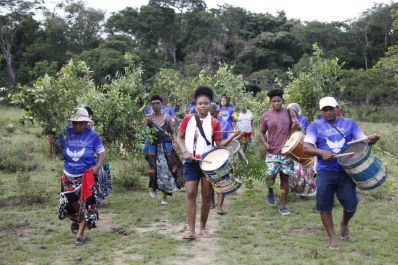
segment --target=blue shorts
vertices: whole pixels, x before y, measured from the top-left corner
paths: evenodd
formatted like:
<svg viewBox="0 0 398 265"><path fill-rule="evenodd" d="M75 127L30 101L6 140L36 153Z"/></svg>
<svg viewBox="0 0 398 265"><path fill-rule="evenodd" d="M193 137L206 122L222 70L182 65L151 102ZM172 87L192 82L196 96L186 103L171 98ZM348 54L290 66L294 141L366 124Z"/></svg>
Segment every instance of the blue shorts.
<svg viewBox="0 0 398 265"><path fill-rule="evenodd" d="M183 164L183 175L185 182L193 181L197 181L201 179L204 175L201 169L198 161L186 160L185 160Z"/></svg>
<svg viewBox="0 0 398 265"><path fill-rule="evenodd" d="M157 144L150 144L147 140L144 145L144 155L152 154L156 154L157 152ZM167 154L171 154L173 150L172 142L163 142L163 147Z"/></svg>
<svg viewBox="0 0 398 265"><path fill-rule="evenodd" d="M317 174L316 179L316 185L317 189L316 198L316 208L319 212L326 213L331 213L333 205L334 199L335 194L346 212L355 212L358 202L356 191L356 185L347 174L347 173L343 171L339 172L331 171L320 170Z"/></svg>

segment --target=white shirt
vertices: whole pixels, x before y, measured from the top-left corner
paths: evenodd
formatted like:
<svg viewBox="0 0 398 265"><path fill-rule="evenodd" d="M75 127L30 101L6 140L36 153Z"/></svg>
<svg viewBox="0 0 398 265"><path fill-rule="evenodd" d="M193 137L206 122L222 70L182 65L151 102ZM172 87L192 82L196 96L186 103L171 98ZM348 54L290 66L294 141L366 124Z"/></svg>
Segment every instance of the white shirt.
<svg viewBox="0 0 398 265"><path fill-rule="evenodd" d="M253 131L252 125L253 115L251 111L247 109L245 113L241 112L240 111L238 117L237 122L237 126L239 130L249 133Z"/></svg>

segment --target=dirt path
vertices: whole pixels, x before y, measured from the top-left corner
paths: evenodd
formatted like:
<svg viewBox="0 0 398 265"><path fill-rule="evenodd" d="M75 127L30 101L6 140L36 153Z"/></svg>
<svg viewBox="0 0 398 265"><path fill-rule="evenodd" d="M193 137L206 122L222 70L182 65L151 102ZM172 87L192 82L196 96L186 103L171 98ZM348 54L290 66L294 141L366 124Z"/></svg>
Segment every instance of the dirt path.
<svg viewBox="0 0 398 265"><path fill-rule="evenodd" d="M191 265L189 264L198 265L223 264L217 258L216 253L221 249L217 243L218 239L216 232L221 228L221 224L216 209L211 209L209 215L207 223L207 229L213 234L213 238L204 238L200 237L199 233L200 215L200 207L201 203L198 199L198 205L196 219L196 239L192 241L187 241L184 246L177 250L178 253L182 253L189 254L189 257L183 256L174 257L170 257L166 264L185 265ZM227 199L224 204L224 209L228 210L231 205L231 201ZM182 240L180 238L182 232L185 231L185 223L180 231L177 235L178 240Z"/></svg>

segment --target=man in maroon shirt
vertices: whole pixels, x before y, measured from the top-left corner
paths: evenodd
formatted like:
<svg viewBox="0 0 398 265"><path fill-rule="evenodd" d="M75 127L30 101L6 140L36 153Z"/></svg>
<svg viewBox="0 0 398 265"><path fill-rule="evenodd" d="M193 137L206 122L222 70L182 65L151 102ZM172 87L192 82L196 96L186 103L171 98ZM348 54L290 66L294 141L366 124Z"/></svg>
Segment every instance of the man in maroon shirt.
<svg viewBox="0 0 398 265"><path fill-rule="evenodd" d="M268 92L267 95L270 99L272 110L265 112L260 119L260 141L264 146L266 153L267 172L266 172L268 191L266 203L271 206L276 206L275 196L273 190L276 176L279 172L280 178L281 197L280 199L279 212L283 215L289 215L290 211L286 206L289 188L288 176L293 176L293 161L289 158L281 154L281 149L290 135L291 131L298 128L297 118L294 112L282 107L284 102L283 97L283 90L275 89Z"/></svg>

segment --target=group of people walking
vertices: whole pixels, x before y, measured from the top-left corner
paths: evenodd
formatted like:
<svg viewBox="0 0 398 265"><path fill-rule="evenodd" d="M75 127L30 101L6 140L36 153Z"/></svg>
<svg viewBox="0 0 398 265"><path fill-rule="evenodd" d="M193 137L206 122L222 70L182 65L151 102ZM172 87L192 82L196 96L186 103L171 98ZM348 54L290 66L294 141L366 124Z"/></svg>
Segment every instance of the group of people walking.
<svg viewBox="0 0 398 265"><path fill-rule="evenodd" d="M272 107L259 118L259 140L265 151L267 170L265 174L268 189L265 202L272 207L278 205L274 190L275 180L278 174L280 178L280 195L278 208L281 215L290 215L290 210L287 205L289 191L292 187L292 179L297 179L297 172L301 172L300 177L304 187L299 191L305 194L316 195L316 208L320 213L320 217L329 237L331 249L338 249L338 240L333 229L332 209L335 193L343 207L344 212L340 227L340 238L346 241L349 237L348 222L355 213L357 205L356 188L354 183L337 162L336 155L342 151L349 141L367 137L369 144L376 143L380 136L374 134L366 137L354 120L337 115L337 101L331 97L322 98L319 104L321 115L312 124L303 116L299 104L293 103L284 108L283 90L274 89L267 93ZM201 169L200 165L203 155L217 147L226 147L235 139L240 140L244 151L251 145L255 130L253 113L244 106L234 106L224 94L220 99L219 104L214 103L214 93L211 87L199 86L195 90L191 101L187 104L184 115L174 115L173 110L165 106L160 95L151 96L151 106L145 110L148 135L144 145L144 154L149 166L149 195L156 199L158 190L162 192L162 206L168 203L167 197L185 186L188 229L182 235L182 239L195 239L196 235L195 223L197 206L196 202L200 184L201 199L199 235L205 238L211 238L212 234L206 227L209 212L212 206L213 187ZM92 118L80 108L76 115L71 119L72 123L64 133L62 144L64 158L64 167L62 179L63 187L61 194L60 218L68 216L77 227L76 244L84 244L84 228L95 227L96 199L95 179L104 161L105 150L101 141L96 133L88 124ZM316 157L316 163L303 166L280 151L293 131L300 131L305 134L304 149L307 154ZM217 200L217 213L225 214L223 207L224 196L220 193ZM64 203L72 200L65 196L69 193L75 196L73 205ZM175 123L181 119L178 127ZM80 189L79 195L74 194Z"/></svg>

